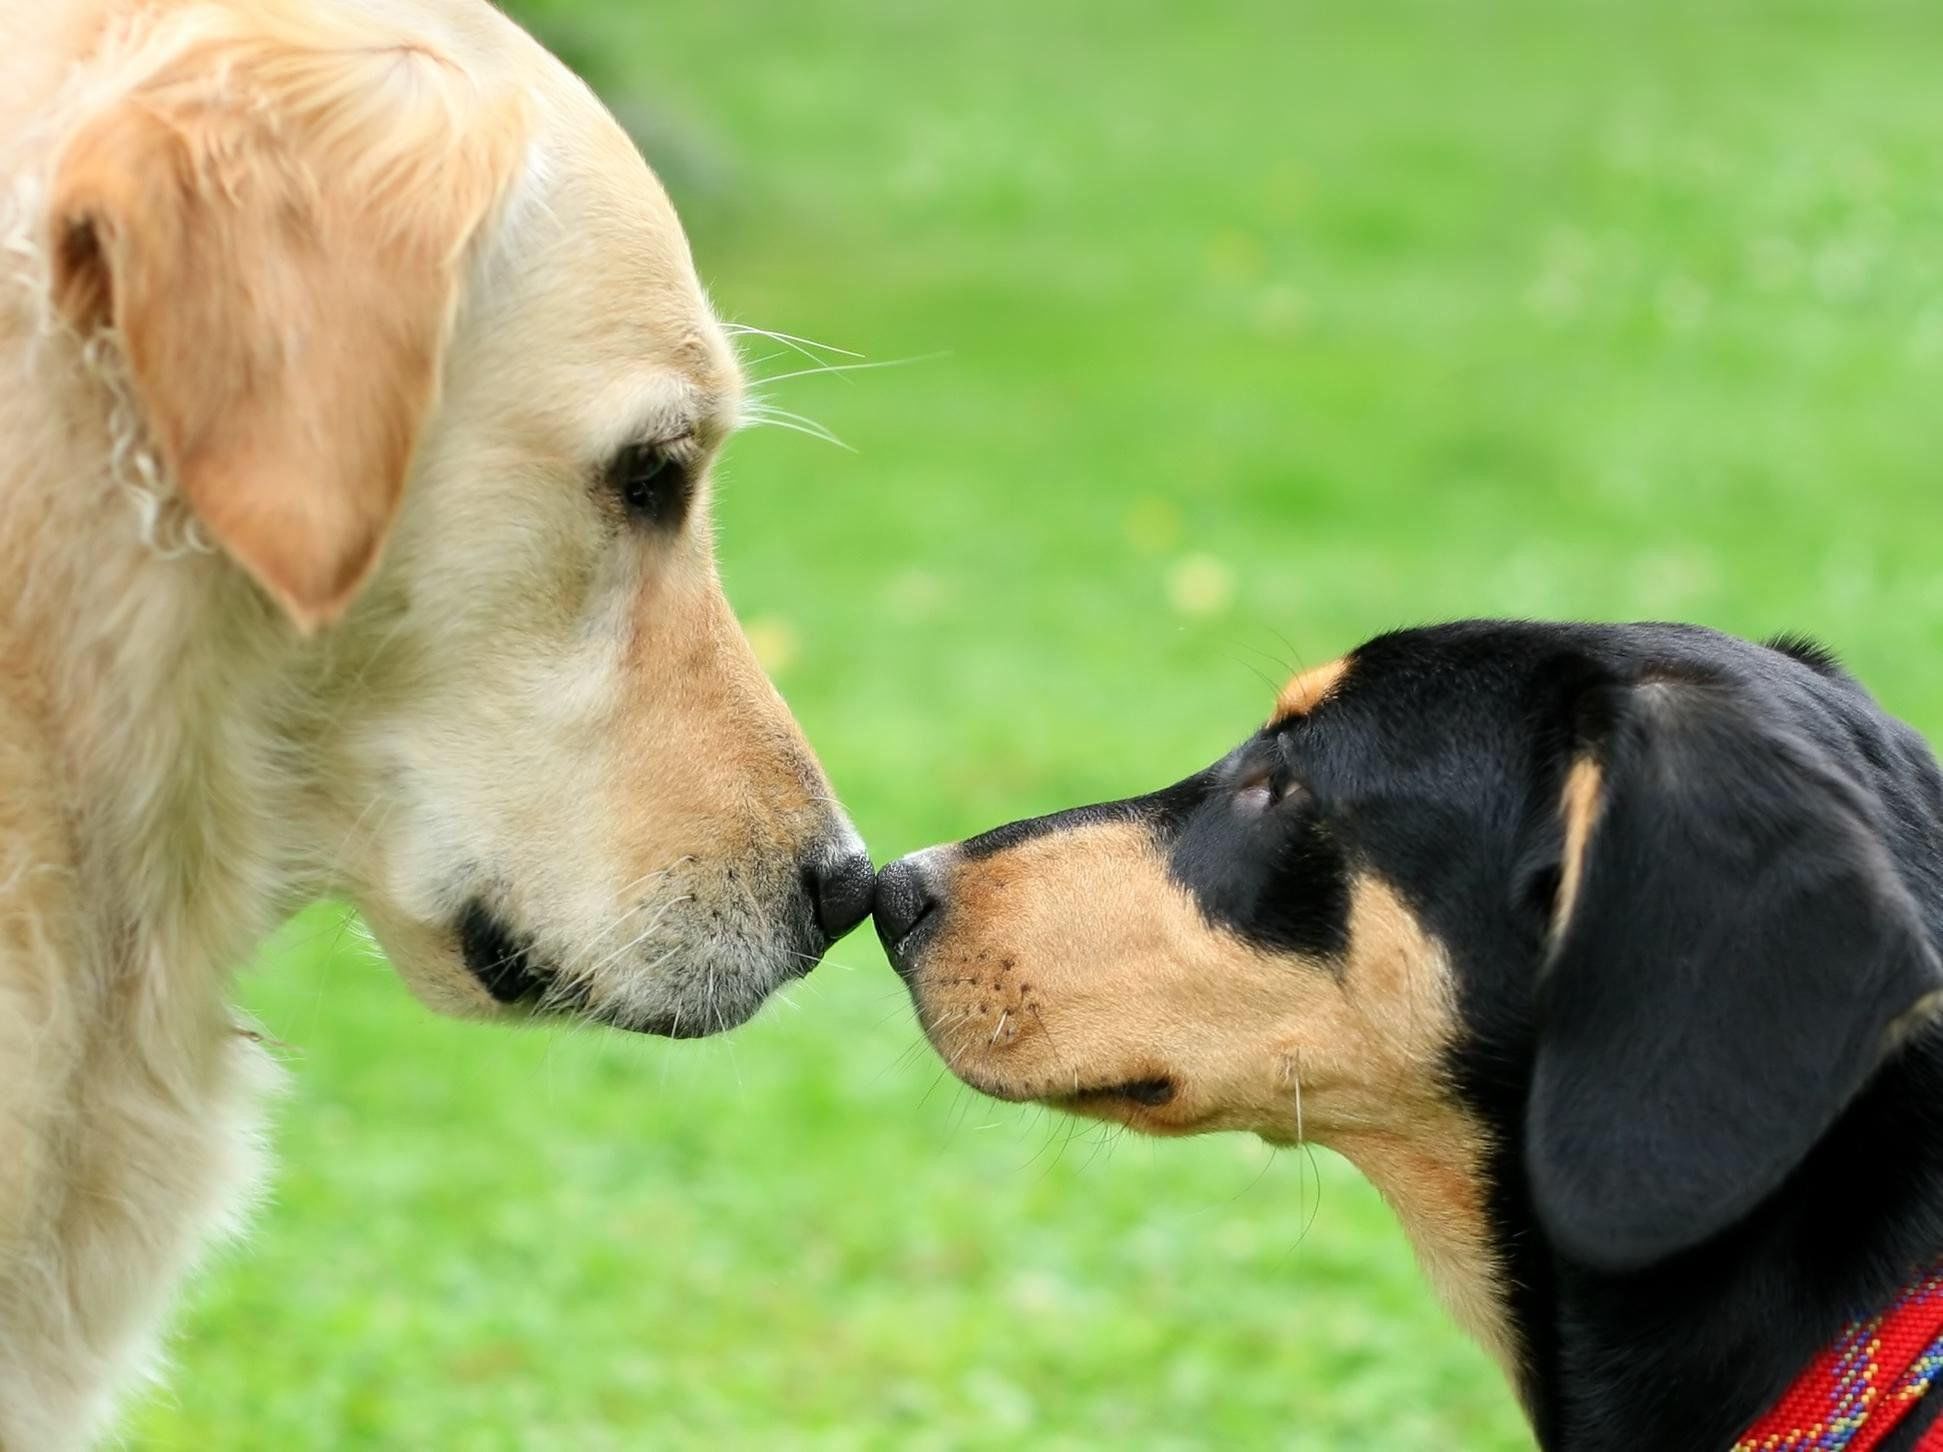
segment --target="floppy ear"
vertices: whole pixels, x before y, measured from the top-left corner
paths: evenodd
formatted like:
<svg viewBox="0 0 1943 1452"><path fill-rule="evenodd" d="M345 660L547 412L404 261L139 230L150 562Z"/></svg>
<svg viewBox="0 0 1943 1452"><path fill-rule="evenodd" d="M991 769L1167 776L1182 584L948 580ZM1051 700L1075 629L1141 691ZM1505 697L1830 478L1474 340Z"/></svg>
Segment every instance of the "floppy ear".
<svg viewBox="0 0 1943 1452"><path fill-rule="evenodd" d="M466 78L443 59L393 36L327 32L300 11L280 15L243 33L209 29L209 17L72 136L58 162L49 217L54 296L61 313L84 334L112 324L146 431L168 475L214 540L307 631L340 616L372 568L398 505L420 427L433 402L464 249L511 172L522 119L513 104L483 105Z"/></svg>
<svg viewBox="0 0 1943 1452"><path fill-rule="evenodd" d="M1568 771L1561 801L1561 857L1551 952L1544 979L1525 1149L1530 1187L1539 1221L1563 1253L1605 1271L1636 1271L1727 1229L1777 1189L1846 1107L1892 1048L1899 1019L1943 985L1937 961L1876 827L1878 807L1812 743L1737 701L1724 686L1675 683L1597 688L1603 739Z"/></svg>

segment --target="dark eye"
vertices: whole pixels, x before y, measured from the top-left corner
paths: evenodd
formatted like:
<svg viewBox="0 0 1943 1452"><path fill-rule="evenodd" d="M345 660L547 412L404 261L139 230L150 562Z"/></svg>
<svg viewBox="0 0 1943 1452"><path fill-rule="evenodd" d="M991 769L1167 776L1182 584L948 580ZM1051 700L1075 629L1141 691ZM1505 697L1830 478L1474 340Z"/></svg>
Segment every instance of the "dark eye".
<svg viewBox="0 0 1943 1452"><path fill-rule="evenodd" d="M632 518L659 527L674 527L685 516L693 485L686 466L661 444L641 443L625 446L608 465L607 477Z"/></svg>

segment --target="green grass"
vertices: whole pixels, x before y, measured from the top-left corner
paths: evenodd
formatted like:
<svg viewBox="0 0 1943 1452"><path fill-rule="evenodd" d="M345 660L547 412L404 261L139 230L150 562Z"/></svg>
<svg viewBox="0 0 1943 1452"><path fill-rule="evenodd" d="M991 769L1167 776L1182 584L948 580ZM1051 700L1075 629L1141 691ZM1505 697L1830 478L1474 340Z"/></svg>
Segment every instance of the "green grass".
<svg viewBox="0 0 1943 1452"><path fill-rule="evenodd" d="M1172 781L1217 755L1264 713L1271 679L1396 623L1474 613L1692 618L1749 633L1801 627L1831 640L1895 711L1943 726L1938 398L1943 395L1943 138L1934 85L1943 14L1930 0L1393 3L758 0L725 4L538 6L636 116L689 214L705 276L725 314L914 365L779 385L778 399L836 428L855 455L772 430L732 444L718 502L728 585L879 858L1024 813ZM172 1388L133 1419L138 1448L1068 1448L1513 1449L1525 1434L1495 1371L1441 1319L1381 1203L1344 1165L1230 1140L1110 1143L941 1084L875 945L861 937L745 1033L697 1045L484 1030L432 1021L320 911L295 925L247 982L246 1001L292 1049L277 1182L254 1235L200 1282L176 1339Z"/></svg>

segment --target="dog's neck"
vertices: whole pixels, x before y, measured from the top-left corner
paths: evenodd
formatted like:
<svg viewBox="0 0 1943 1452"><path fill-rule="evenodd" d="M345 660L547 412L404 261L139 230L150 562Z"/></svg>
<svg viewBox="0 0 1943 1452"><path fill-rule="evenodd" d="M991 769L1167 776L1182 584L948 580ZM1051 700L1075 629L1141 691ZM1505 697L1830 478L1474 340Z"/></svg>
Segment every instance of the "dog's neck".
<svg viewBox="0 0 1943 1452"><path fill-rule="evenodd" d="M1943 1256L1943 1029L1933 1027L1919 1035L1883 1072L1774 1199L1736 1230L1649 1272L1621 1277L1601 1276L1560 1261L1535 1231L1506 1240L1515 1318L1526 1352L1522 1396L1546 1452L1608 1452L1643 1447L1724 1449L1772 1404L1851 1319L1886 1309L1917 1273ZM1943 1397L1935 1397L1895 1436L1906 1439L1943 1409Z"/></svg>
<svg viewBox="0 0 1943 1452"><path fill-rule="evenodd" d="M0 390L0 500L0 786L0 1061L16 1066L0 1102L0 1137L9 1172L0 1176L0 1301L0 1405L13 1412L24 1384L61 1424L86 1425L105 1409L68 1380L79 1369L137 1356L163 1291L180 1276L211 1228L232 1220L260 1178L256 1104L271 1073L261 1048L238 1029L228 1003L232 971L286 904L290 883L270 844L304 840L303 804L273 767L291 754L271 708L298 682L303 661L217 557L183 547L183 519L153 477L126 471L132 455L116 449L113 409L70 338L35 335L31 295L0 270L0 355L28 367L32 385Z"/></svg>
<svg viewBox="0 0 1943 1452"><path fill-rule="evenodd" d="M286 720L301 697L301 648L228 564L209 552L128 429L121 402L76 340L58 335L37 338L38 367L57 397L54 406L0 405L0 422L23 443L0 477L8 506L0 520L0 574L19 585L0 606L0 636L7 641L7 689L45 723L41 744L67 810L70 863L94 924L80 973L106 981L131 981L161 971L172 979L171 1000L198 999L217 1014L228 976L299 891L273 846L301 839L303 776L292 770ZM0 316L0 334L23 319Z"/></svg>
<svg viewBox="0 0 1943 1452"><path fill-rule="evenodd" d="M1431 1113L1410 1136L1351 1131L1330 1136L1330 1145L1354 1164L1391 1205L1411 1243L1419 1268L1449 1315L1513 1379L1518 1375L1520 1353L1497 1288L1504 1283L1502 1258L1492 1242L1482 1189L1488 1152L1471 1120L1455 1113Z"/></svg>

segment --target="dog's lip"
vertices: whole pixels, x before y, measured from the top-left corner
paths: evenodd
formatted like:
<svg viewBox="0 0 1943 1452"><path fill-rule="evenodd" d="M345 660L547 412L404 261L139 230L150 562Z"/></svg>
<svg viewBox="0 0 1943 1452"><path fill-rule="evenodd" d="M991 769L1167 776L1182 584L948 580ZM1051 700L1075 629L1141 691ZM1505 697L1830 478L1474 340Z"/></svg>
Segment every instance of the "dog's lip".
<svg viewBox="0 0 1943 1452"><path fill-rule="evenodd" d="M894 939L888 933L882 920L873 916L872 923L884 952L894 971L907 978L916 967L922 938L927 937L936 917L934 913L925 915L907 931Z"/></svg>
<svg viewBox="0 0 1943 1452"><path fill-rule="evenodd" d="M860 924L845 929L843 933L832 935L819 924L811 924L807 931L806 948L792 949L789 976L794 979L806 977L819 967L830 950Z"/></svg>
<svg viewBox="0 0 1943 1452"><path fill-rule="evenodd" d="M1056 1102L1064 1107L1079 1108L1110 1103L1130 1103L1146 1109L1159 1109L1171 1103L1179 1094L1179 1082L1170 1075L1153 1074L1083 1089L1059 1096Z"/></svg>
<svg viewBox="0 0 1943 1452"><path fill-rule="evenodd" d="M909 985L916 966L916 957L905 951L907 941L910 936L893 942L880 931L879 938L885 957L893 971Z"/></svg>
<svg viewBox="0 0 1943 1452"><path fill-rule="evenodd" d="M463 965L504 1013L535 1019L576 1019L631 1033L681 1040L705 1037L735 1028L753 1017L771 990L787 979L804 977L818 965L835 940L817 925L808 925L798 948L791 948L788 968L758 996L726 1020L718 1008L705 1012L684 1011L636 1017L597 997L587 983L561 973L559 966L538 956L531 942L483 899L473 897L461 911L454 926Z"/></svg>
<svg viewBox="0 0 1943 1452"><path fill-rule="evenodd" d="M537 957L529 941L483 900L473 898L461 912L455 928L464 965L504 1013L535 1019L576 1019L630 1033L681 1040L705 1037L741 1026L761 1006L761 998L728 1021L702 1013L672 1013L636 1018L596 1000L584 983L562 977L557 967ZM811 929L810 952L795 951L792 976L801 977L815 967L833 941L819 929Z"/></svg>
<svg viewBox="0 0 1943 1452"><path fill-rule="evenodd" d="M530 947L485 902L475 899L467 903L459 916L457 931L462 958L467 968L497 1004L509 1005L534 1001L544 993L555 975L534 961Z"/></svg>
<svg viewBox="0 0 1943 1452"><path fill-rule="evenodd" d="M969 1086L992 1098L1011 1103L1041 1103L1068 1110L1111 1107L1132 1107L1138 1109L1160 1109L1177 1100L1182 1089L1178 1077L1154 1071L1106 1080L1091 1085L1075 1084L1046 1085L1031 1087L1005 1084L959 1068L956 1072Z"/></svg>

